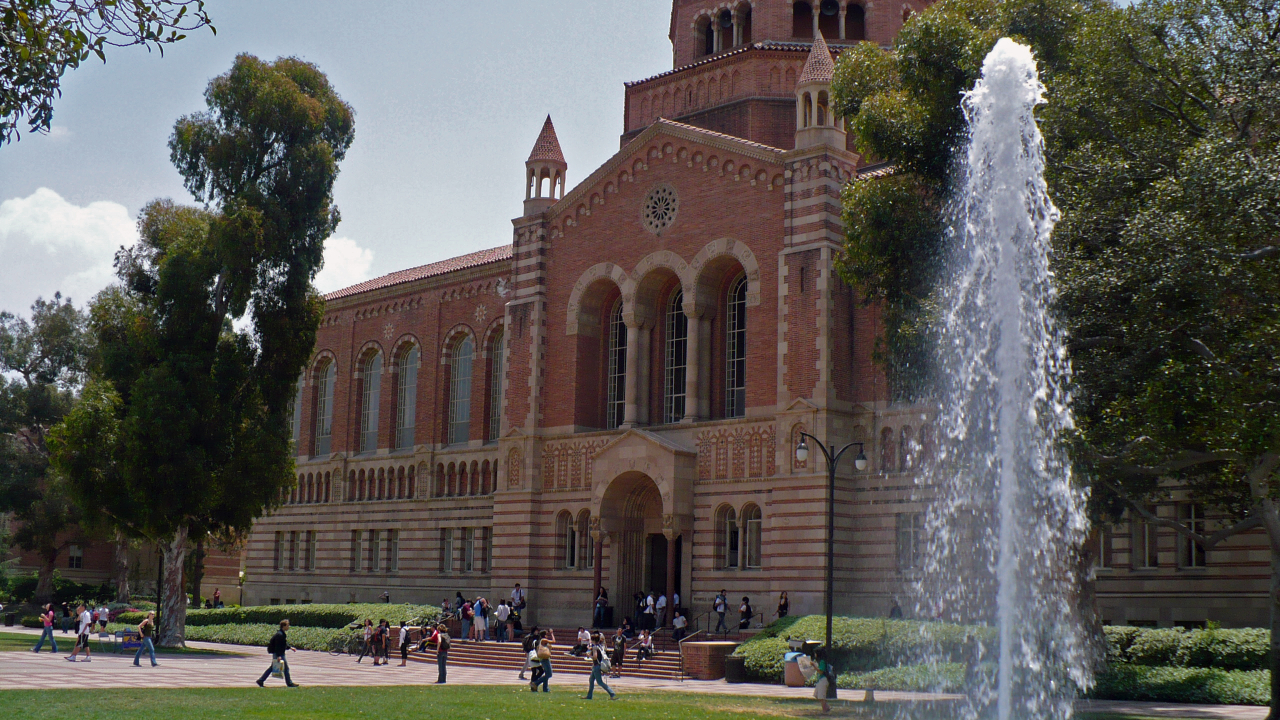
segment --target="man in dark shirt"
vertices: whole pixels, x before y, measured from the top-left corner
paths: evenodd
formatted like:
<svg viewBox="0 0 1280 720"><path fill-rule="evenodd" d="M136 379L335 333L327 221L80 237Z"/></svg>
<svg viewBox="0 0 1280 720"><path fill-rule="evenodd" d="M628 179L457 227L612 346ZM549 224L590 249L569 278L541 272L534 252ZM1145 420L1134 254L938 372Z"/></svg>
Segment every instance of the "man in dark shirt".
<svg viewBox="0 0 1280 720"><path fill-rule="evenodd" d="M260 687L264 687L264 683L271 675L275 668L276 660L280 663L287 687L298 687L291 679L288 665L285 656L286 650L297 650L290 647L287 641L286 632L290 625L288 620L281 620L279 629L270 640L267 649L272 658L272 664L256 682Z"/></svg>

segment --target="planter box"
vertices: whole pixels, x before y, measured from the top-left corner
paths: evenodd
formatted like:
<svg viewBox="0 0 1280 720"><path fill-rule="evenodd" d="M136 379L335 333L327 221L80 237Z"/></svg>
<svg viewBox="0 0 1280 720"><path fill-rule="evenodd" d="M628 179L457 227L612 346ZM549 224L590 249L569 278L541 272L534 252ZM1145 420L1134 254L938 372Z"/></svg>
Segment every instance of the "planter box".
<svg viewBox="0 0 1280 720"><path fill-rule="evenodd" d="M738 647L739 643L731 641L717 641L697 642L684 642L681 646L685 672L688 676L700 680L717 680L725 677L725 658L729 655Z"/></svg>

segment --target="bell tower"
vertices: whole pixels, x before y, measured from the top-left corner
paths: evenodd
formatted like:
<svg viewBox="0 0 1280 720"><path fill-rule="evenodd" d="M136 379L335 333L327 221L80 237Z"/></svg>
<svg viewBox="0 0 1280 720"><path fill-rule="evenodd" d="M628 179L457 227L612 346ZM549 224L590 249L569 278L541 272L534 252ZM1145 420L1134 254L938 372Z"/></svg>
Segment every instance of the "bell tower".
<svg viewBox="0 0 1280 720"><path fill-rule="evenodd" d="M796 130L795 149L802 149L824 145L841 148L846 148L846 133L843 126L843 120L833 116L831 109L831 85L835 68L829 49L820 31L816 37L795 89L796 99Z"/></svg>
<svg viewBox="0 0 1280 720"><path fill-rule="evenodd" d="M548 115L526 164L526 197L524 203L524 215L528 217L542 212L563 198L565 191L567 166L551 119Z"/></svg>

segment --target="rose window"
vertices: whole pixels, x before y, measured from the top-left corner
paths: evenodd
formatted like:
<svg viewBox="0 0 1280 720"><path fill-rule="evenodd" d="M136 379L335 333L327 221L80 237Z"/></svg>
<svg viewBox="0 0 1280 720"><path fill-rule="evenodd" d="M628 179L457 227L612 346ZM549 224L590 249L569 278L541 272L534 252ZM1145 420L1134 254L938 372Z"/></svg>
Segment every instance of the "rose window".
<svg viewBox="0 0 1280 720"><path fill-rule="evenodd" d="M678 209L678 197L674 188L666 184L662 184L650 191L642 206L642 221L646 229L655 235L659 235L674 222Z"/></svg>

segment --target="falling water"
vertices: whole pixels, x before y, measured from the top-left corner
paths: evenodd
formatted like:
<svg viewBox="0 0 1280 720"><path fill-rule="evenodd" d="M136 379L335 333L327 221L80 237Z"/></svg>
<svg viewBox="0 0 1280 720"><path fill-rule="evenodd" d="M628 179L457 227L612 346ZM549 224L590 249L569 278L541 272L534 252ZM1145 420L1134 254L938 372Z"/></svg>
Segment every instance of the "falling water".
<svg viewBox="0 0 1280 720"><path fill-rule="evenodd" d="M952 209L950 275L939 344L941 398L939 450L923 474L923 484L934 497L925 525L929 539L921 592L920 614L987 626L969 639L963 651L937 649L934 658L966 661L967 717L1027 720L1069 717L1076 690L1089 684L1082 630L1075 604L1076 557L1086 529L1082 495L1058 444L1072 425L1067 387L1070 371L1062 337L1049 312L1056 291L1049 267L1049 238L1058 214L1047 194L1042 139L1032 111L1045 100L1031 50L1006 38L999 41L984 61L981 78L963 100L970 138Z"/></svg>

